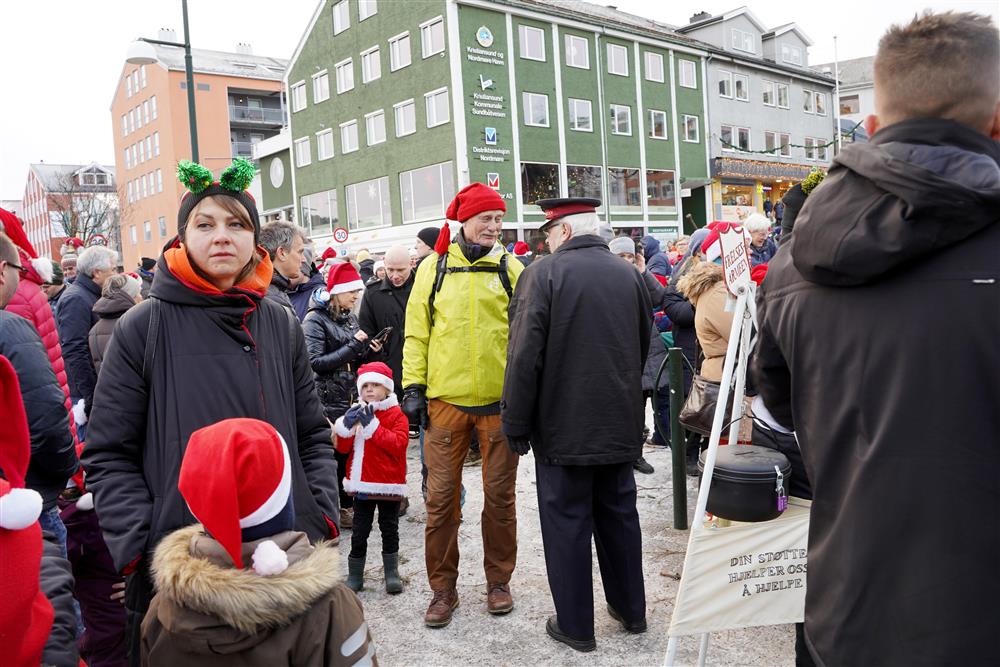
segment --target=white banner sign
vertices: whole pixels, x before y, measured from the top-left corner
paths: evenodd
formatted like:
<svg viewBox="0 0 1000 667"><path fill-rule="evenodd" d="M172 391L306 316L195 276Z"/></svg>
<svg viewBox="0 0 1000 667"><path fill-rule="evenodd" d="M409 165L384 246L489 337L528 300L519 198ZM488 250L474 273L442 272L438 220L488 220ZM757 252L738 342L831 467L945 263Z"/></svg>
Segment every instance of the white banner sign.
<svg viewBox="0 0 1000 667"><path fill-rule="evenodd" d="M782 515L771 521L756 523L735 523L727 527L692 530L672 619L668 634L672 637L751 627L803 622L806 585L808 529L810 502L796 498L789 498L789 507Z"/></svg>
<svg viewBox="0 0 1000 667"><path fill-rule="evenodd" d="M742 226L730 226L719 227L725 285L729 292L734 298L738 296L740 289L748 286L751 280L750 276L751 270L749 256L747 251L745 237Z"/></svg>

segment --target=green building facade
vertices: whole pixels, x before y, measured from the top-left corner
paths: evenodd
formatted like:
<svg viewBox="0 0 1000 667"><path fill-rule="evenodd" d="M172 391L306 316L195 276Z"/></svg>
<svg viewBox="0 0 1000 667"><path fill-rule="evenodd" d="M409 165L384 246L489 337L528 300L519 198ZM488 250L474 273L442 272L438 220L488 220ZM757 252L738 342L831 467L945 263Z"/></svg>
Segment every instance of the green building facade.
<svg viewBox="0 0 1000 667"><path fill-rule="evenodd" d="M687 213L698 223L705 220L708 163L704 127L704 54L691 40L642 19L615 12L598 16L556 6L510 0L449 0L413 2L326 0L320 4L290 63L286 81L290 112L290 164L295 217L319 243L379 250L396 243L411 245L419 228L441 225L445 208L457 190L475 180L495 188L508 203L503 242L525 240L540 250L537 229L543 219L535 199L560 196L595 196L605 202L598 213L616 229L668 238L678 233ZM349 240L335 243L331 236L337 227L348 230Z"/></svg>

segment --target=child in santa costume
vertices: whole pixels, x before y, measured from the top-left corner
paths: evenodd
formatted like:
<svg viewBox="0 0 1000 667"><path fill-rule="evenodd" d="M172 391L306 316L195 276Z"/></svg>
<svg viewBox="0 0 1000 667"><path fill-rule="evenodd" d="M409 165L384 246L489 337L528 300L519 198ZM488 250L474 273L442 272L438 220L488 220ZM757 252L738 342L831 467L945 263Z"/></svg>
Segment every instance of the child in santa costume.
<svg viewBox="0 0 1000 667"><path fill-rule="evenodd" d="M350 665L375 662L375 652L358 597L339 580L338 551L328 543L310 544L306 533L293 530L292 468L286 443L272 425L255 419L237 418L222 421L192 433L181 464L178 488L199 525L188 526L165 536L155 550L152 571L157 592L142 623L141 659L143 664L195 666L229 664L252 665Z"/></svg>
<svg viewBox="0 0 1000 667"><path fill-rule="evenodd" d="M398 594L404 590L398 572L398 526L400 502L406 495L406 451L409 440L409 422L398 406L391 369L385 363L376 362L362 365L358 371L357 385L360 401L334 422L337 452L350 453L343 485L346 492L354 496L354 519L347 585L355 591L362 590L368 539L377 507L381 537L386 591L391 594Z"/></svg>

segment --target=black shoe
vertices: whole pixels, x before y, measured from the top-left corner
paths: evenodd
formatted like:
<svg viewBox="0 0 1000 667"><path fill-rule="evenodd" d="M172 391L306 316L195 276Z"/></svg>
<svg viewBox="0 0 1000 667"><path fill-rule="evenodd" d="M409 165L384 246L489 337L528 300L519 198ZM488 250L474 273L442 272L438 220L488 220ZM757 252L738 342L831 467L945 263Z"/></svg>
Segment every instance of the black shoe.
<svg viewBox="0 0 1000 667"><path fill-rule="evenodd" d="M596 642L593 638L586 640L580 640L572 638L567 635L559 628L557 616L553 615L547 620L546 627L547 634L554 639L580 652L589 652L596 649Z"/></svg>
<svg viewBox="0 0 1000 667"><path fill-rule="evenodd" d="M607 610L610 616L621 624L628 633L635 634L639 634L644 633L647 629L647 623L645 619L641 619L640 621L629 623L625 622L623 619L609 603L607 606Z"/></svg>
<svg viewBox="0 0 1000 667"><path fill-rule="evenodd" d="M642 457L641 457L633 463L633 469L638 472L644 474L651 474L654 472L654 468Z"/></svg>
<svg viewBox="0 0 1000 667"><path fill-rule="evenodd" d="M689 477L699 477L700 473L698 465L699 459L698 453L692 457L689 453L686 457L686 472Z"/></svg>

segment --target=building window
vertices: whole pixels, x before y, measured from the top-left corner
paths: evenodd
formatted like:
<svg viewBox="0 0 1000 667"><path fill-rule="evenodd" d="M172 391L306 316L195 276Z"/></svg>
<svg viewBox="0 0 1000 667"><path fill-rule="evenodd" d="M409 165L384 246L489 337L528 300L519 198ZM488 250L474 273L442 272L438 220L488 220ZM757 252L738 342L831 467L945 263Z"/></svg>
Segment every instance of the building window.
<svg viewBox="0 0 1000 667"><path fill-rule="evenodd" d="M132 165L135 166L139 164L138 157L138 152L137 145L133 144L131 147L132 161Z"/></svg>
<svg viewBox="0 0 1000 667"><path fill-rule="evenodd" d="M592 119L592 102L588 100L569 98L568 102L569 108L569 126L571 130L593 132Z"/></svg>
<svg viewBox="0 0 1000 667"><path fill-rule="evenodd" d="M165 238L167 235L167 230L166 219L163 215L158 218L158 227L160 238Z"/></svg>
<svg viewBox="0 0 1000 667"><path fill-rule="evenodd" d="M815 145L814 139L810 137L804 137L804 148L805 158L808 160L813 160L815 157L814 143Z"/></svg>
<svg viewBox="0 0 1000 667"><path fill-rule="evenodd" d="M696 63L693 61L681 59L679 60L680 76L680 86L688 88L697 89Z"/></svg>
<svg viewBox="0 0 1000 667"><path fill-rule="evenodd" d="M681 130L684 142L698 143L700 141L699 134L699 119L696 115L682 115L681 124Z"/></svg>
<svg viewBox="0 0 1000 667"><path fill-rule="evenodd" d="M341 135L342 153L345 154L352 152L357 151L359 147L358 134L358 125L356 120L352 120L340 125Z"/></svg>
<svg viewBox="0 0 1000 667"><path fill-rule="evenodd" d="M156 120L158 116L157 103L157 99L155 95L150 98L151 112L151 116L153 120Z"/></svg>
<svg viewBox="0 0 1000 667"><path fill-rule="evenodd" d="M809 90L803 90L803 111L806 113L814 113L815 111L814 102L815 104L815 97L813 91Z"/></svg>
<svg viewBox="0 0 1000 667"><path fill-rule="evenodd" d="M828 159L827 152L828 147L826 144L826 142L821 139L815 138L814 142L816 153L816 159L819 161L825 161Z"/></svg>
<svg viewBox="0 0 1000 667"><path fill-rule="evenodd" d="M316 133L317 141L317 160L320 161L334 157L334 141L332 129L327 129Z"/></svg>
<svg viewBox="0 0 1000 667"><path fill-rule="evenodd" d="M377 13L377 0L358 0L359 22L363 21Z"/></svg>
<svg viewBox="0 0 1000 667"><path fill-rule="evenodd" d="M731 151L738 150L746 152L751 151L750 142L750 132L749 128L735 127L728 125L721 125L720 136L723 151Z"/></svg>
<svg viewBox="0 0 1000 667"><path fill-rule="evenodd" d="M137 144L138 148L138 153L139 163L143 163L146 160L144 143L141 138Z"/></svg>
<svg viewBox="0 0 1000 667"><path fill-rule="evenodd" d="M664 66L663 55L656 53L647 51L645 54L645 79L650 81L664 83Z"/></svg>
<svg viewBox="0 0 1000 667"><path fill-rule="evenodd" d="M153 155L152 146L152 139L150 135L145 138L145 147L147 159L152 159Z"/></svg>
<svg viewBox="0 0 1000 667"><path fill-rule="evenodd" d="M797 46L786 44L782 44L781 49L782 58L783 62L789 63L797 65L802 65L802 50Z"/></svg>
<svg viewBox="0 0 1000 667"><path fill-rule="evenodd" d="M780 156L789 157L791 154L790 142L791 143L790 135L786 133L779 133Z"/></svg>
<svg viewBox="0 0 1000 667"><path fill-rule="evenodd" d="M121 115L122 127L122 135L123 137L128 135L128 119L126 114Z"/></svg>
<svg viewBox="0 0 1000 667"><path fill-rule="evenodd" d="M343 0L332 7L333 20L333 33L336 35L346 30L350 27L349 10L349 4L348 0Z"/></svg>
<svg viewBox="0 0 1000 667"><path fill-rule="evenodd" d="M763 81L761 84L761 97L764 102L764 106L773 107L775 99L774 96L774 81Z"/></svg>
<svg viewBox="0 0 1000 667"><path fill-rule="evenodd" d="M427 122L427 127L430 128L447 123L450 119L448 101L448 92L446 87L442 89L425 94L425 106Z"/></svg>
<svg viewBox="0 0 1000 667"><path fill-rule="evenodd" d="M124 162L126 170L131 168L130 154L130 150L127 146L124 151Z"/></svg>
<svg viewBox="0 0 1000 667"><path fill-rule="evenodd" d="M789 109L789 99L788 84L777 83L777 103L779 108Z"/></svg>
<svg viewBox="0 0 1000 667"><path fill-rule="evenodd" d="M733 78L735 99L742 101L749 101L749 79L748 75L734 74Z"/></svg>
<svg viewBox="0 0 1000 667"><path fill-rule="evenodd" d="M143 174L140 179L141 185L141 189L142 197L144 198L149 196L149 184L148 179L146 174Z"/></svg>
<svg viewBox="0 0 1000 667"><path fill-rule="evenodd" d="M132 95L132 84L131 77L130 75L126 77L126 86L127 98L130 98Z"/></svg>
<svg viewBox="0 0 1000 667"><path fill-rule="evenodd" d="M765 150L771 152L775 155L775 150L778 146L777 139L777 133L769 131L765 131L764 135L765 139Z"/></svg>
<svg viewBox="0 0 1000 667"><path fill-rule="evenodd" d="M623 135L631 135L631 107L626 105L610 104L610 110L611 130L612 134Z"/></svg>
<svg viewBox="0 0 1000 667"><path fill-rule="evenodd" d="M548 95L527 92L523 92L523 98L524 124L528 126L549 127L548 108Z"/></svg>
<svg viewBox="0 0 1000 667"><path fill-rule="evenodd" d="M385 119L384 110L380 110L365 115L366 125L366 142L369 147L386 141Z"/></svg>
<svg viewBox="0 0 1000 667"><path fill-rule="evenodd" d="M129 110L128 115L127 113L128 118L129 128L128 133L134 132L135 128L134 117L134 110Z"/></svg>
<svg viewBox="0 0 1000 667"><path fill-rule="evenodd" d="M362 72L362 78L364 84L378 79L381 77L380 47L374 47L361 54Z"/></svg>
<svg viewBox="0 0 1000 667"><path fill-rule="evenodd" d="M646 170L647 205L649 212L658 213L674 212L676 208L676 196L674 172L669 170Z"/></svg>
<svg viewBox="0 0 1000 667"><path fill-rule="evenodd" d="M131 224L129 228L129 232L130 240L132 246L136 246L138 242L137 229L135 224Z"/></svg>
<svg viewBox="0 0 1000 667"><path fill-rule="evenodd" d="M308 166L311 162L311 154L310 141L309 137L304 137L294 141L294 149L296 165L298 167Z"/></svg>
<svg viewBox="0 0 1000 667"><path fill-rule="evenodd" d="M134 198L133 185L132 181L127 181L127 200L129 203L133 202Z"/></svg>
<svg viewBox="0 0 1000 667"><path fill-rule="evenodd" d="M144 101L142 106L143 110L144 124L149 124L150 120L150 109L148 100Z"/></svg>
<svg viewBox="0 0 1000 667"><path fill-rule="evenodd" d="M719 94L722 97L729 98L733 97L732 87L733 83L733 76L731 72L719 70L719 78L718 82Z"/></svg>
<svg viewBox="0 0 1000 667"><path fill-rule="evenodd" d="M160 146L159 135L158 131L153 133L153 156L160 156Z"/></svg>
<svg viewBox="0 0 1000 667"><path fill-rule="evenodd" d="M337 93L341 94L354 88L354 80L353 59L348 59L335 64L335 72Z"/></svg>
<svg viewBox="0 0 1000 667"><path fill-rule="evenodd" d="M391 211L389 197L389 188L387 176L346 186L346 192L348 227L352 230L391 225Z"/></svg>
<svg viewBox="0 0 1000 667"><path fill-rule="evenodd" d="M534 205L537 200L548 198L558 197L560 189L559 166L555 164L521 163L522 203L528 205Z"/></svg>
<svg viewBox="0 0 1000 667"><path fill-rule="evenodd" d="M400 137L415 133L416 129L415 118L415 104L413 98L394 105L395 132L397 137Z"/></svg>
<svg viewBox="0 0 1000 667"><path fill-rule="evenodd" d="M609 207L612 212L637 212L641 208L640 191L640 173L638 169L608 168L609 190Z"/></svg>
<svg viewBox="0 0 1000 667"><path fill-rule="evenodd" d="M608 73L623 76L628 76L628 52L625 46L608 43L607 48Z"/></svg>
<svg viewBox="0 0 1000 667"><path fill-rule="evenodd" d="M523 25L519 25L518 29L519 45L519 54L522 59L528 59L538 61L545 61L545 34L543 30L535 27Z"/></svg>
<svg viewBox="0 0 1000 667"><path fill-rule="evenodd" d="M732 48L741 51L752 54L756 52L755 45L755 38L753 34L748 32L733 28L731 32L732 40Z"/></svg>
<svg viewBox="0 0 1000 667"><path fill-rule="evenodd" d="M649 137L657 139L667 139L667 115L665 111L649 109Z"/></svg>
<svg viewBox="0 0 1000 667"><path fill-rule="evenodd" d="M859 95L854 95L850 96L842 96L839 103L840 113L844 115L860 113L860 102Z"/></svg>
<svg viewBox="0 0 1000 667"><path fill-rule="evenodd" d="M138 128L142 128L142 123L141 106L136 106L134 110L136 127Z"/></svg>
<svg viewBox="0 0 1000 667"><path fill-rule="evenodd" d="M407 223L443 218L445 209L455 193L452 161L449 161L400 173L400 193L402 208L402 222Z"/></svg>
<svg viewBox="0 0 1000 667"><path fill-rule="evenodd" d="M602 167L567 165L567 177L568 197L582 197L603 199L602 184Z"/></svg>
<svg viewBox="0 0 1000 667"><path fill-rule="evenodd" d="M565 58L567 66L584 69L589 69L589 40L575 35L565 34Z"/></svg>
<svg viewBox="0 0 1000 667"><path fill-rule="evenodd" d="M420 26L421 34L422 57L426 58L430 56L444 51L445 47L443 19L438 17Z"/></svg>
<svg viewBox="0 0 1000 667"><path fill-rule="evenodd" d="M141 65L139 69L141 87L144 88L147 86L147 74L145 65Z"/></svg>
<svg viewBox="0 0 1000 667"><path fill-rule="evenodd" d="M301 220L302 224L313 235L326 235L331 233L334 227L339 222L337 189L326 191L300 197Z"/></svg>
<svg viewBox="0 0 1000 667"><path fill-rule="evenodd" d="M152 240L151 221L148 220L143 222L143 235L144 241L148 242Z"/></svg>
<svg viewBox="0 0 1000 667"><path fill-rule="evenodd" d="M815 92L814 96L815 98L815 108L816 114L822 116L826 116L826 94L821 92Z"/></svg>
<svg viewBox="0 0 1000 667"><path fill-rule="evenodd" d="M157 168L156 172L156 176L157 192L162 194L163 189L163 185L162 170Z"/></svg>
<svg viewBox="0 0 1000 667"><path fill-rule="evenodd" d="M291 106L293 113L303 110L306 106L306 91L304 82L299 82L291 86L292 103Z"/></svg>
<svg viewBox="0 0 1000 667"><path fill-rule="evenodd" d="M329 79L327 69L312 76L313 92L314 104L325 101L330 97Z"/></svg>
<svg viewBox="0 0 1000 667"><path fill-rule="evenodd" d="M389 40L390 58L390 70L395 71L411 64L411 53L409 31Z"/></svg>

